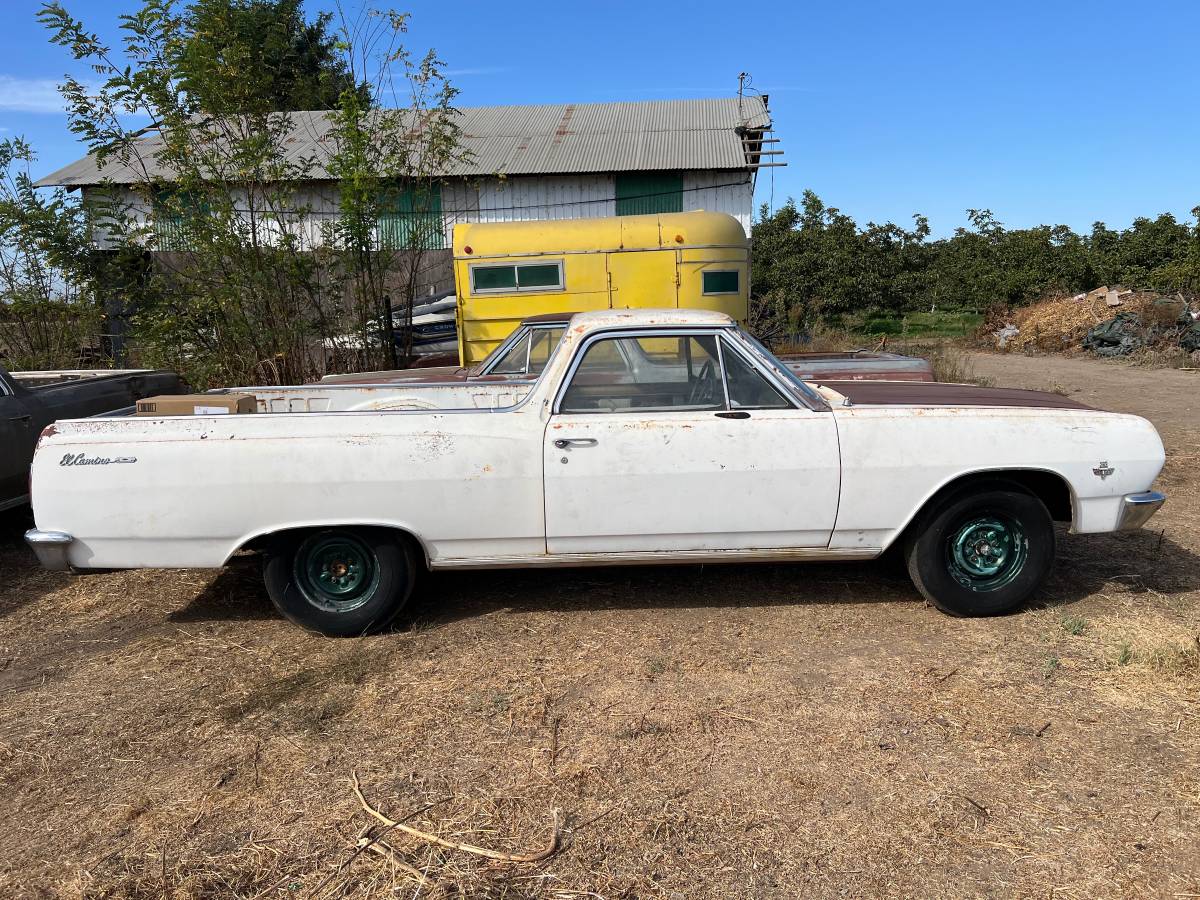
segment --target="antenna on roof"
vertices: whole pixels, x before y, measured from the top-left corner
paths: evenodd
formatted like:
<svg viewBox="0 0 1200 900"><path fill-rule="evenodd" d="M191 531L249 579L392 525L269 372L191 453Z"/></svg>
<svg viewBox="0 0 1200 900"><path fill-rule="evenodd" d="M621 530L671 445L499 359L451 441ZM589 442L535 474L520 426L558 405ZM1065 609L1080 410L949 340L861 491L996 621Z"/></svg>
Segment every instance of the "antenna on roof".
<svg viewBox="0 0 1200 900"><path fill-rule="evenodd" d="M738 76L738 112L741 122L745 124L746 118L743 103L744 95L746 87L753 82L752 76L747 72L742 71Z"/></svg>

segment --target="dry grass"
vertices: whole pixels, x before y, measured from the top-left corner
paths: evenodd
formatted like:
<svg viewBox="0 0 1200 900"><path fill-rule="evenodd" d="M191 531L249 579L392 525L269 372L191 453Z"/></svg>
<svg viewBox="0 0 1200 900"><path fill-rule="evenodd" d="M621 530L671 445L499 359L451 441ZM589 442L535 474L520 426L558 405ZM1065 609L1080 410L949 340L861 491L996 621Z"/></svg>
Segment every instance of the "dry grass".
<svg viewBox="0 0 1200 900"><path fill-rule="evenodd" d="M991 380L976 373L968 355L948 340L869 339L857 332L822 325L811 333L811 340L802 344L786 344L775 347L776 352L783 354L813 352L838 352L863 349L898 353L926 358L932 364L935 381L977 384L983 386L991 386Z"/></svg>
<svg viewBox="0 0 1200 900"><path fill-rule="evenodd" d="M0 559L9 575L0 593L0 897L331 899L335 897L710 898L863 896L1186 897L1200 893L1200 483L1194 461L1200 430L1163 427L1172 458L1161 482L1172 499L1150 533L1062 538L1059 567L1034 609L997 620L955 620L924 607L906 580L883 564L459 573L425 580L406 631L336 642L304 634L278 618L264 598L251 560L222 573L135 572L73 578L36 570L15 539L23 523L13 521ZM556 809L561 833L558 852L536 863L488 859L384 826L365 812L351 788L356 771L368 801L384 815L442 840L516 855L546 847Z"/></svg>

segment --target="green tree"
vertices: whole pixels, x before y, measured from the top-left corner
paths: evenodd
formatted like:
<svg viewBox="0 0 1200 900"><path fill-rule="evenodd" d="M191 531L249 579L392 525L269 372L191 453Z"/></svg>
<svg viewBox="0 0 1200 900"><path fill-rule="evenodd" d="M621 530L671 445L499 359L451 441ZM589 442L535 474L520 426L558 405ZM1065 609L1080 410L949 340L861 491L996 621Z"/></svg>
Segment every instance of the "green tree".
<svg viewBox="0 0 1200 900"><path fill-rule="evenodd" d="M799 207L791 199L771 216L764 207L754 227L752 318L764 328L779 328L782 321L799 326L880 312L895 316L912 310L945 307L983 310L993 305L1022 305L1053 291L1082 291L1106 283L1166 292L1200 290L1200 206L1193 210L1194 223L1180 222L1169 214L1135 220L1130 228L1118 233L1097 221L1089 235L1080 235L1063 225L1008 229L987 209L968 209L968 226L957 229L951 237L930 242L928 221L918 214L910 231L892 223L869 223L862 229L849 217L806 190Z"/></svg>
<svg viewBox="0 0 1200 900"><path fill-rule="evenodd" d="M361 105L373 102L369 85L354 78L335 34L330 31L333 15L323 12L310 22L305 17L301 0L193 0L182 19L183 43L178 60L180 86L199 109L212 112L243 112L337 109L344 93L350 91Z"/></svg>
<svg viewBox="0 0 1200 900"><path fill-rule="evenodd" d="M30 145L19 138L0 141L0 350L12 368L74 367L103 349L103 313L92 289L113 267L114 260L98 251L92 242L90 212L63 191L45 192L34 190L29 168L37 159Z"/></svg>
<svg viewBox="0 0 1200 900"><path fill-rule="evenodd" d="M57 3L47 3L40 15L55 42L89 63L102 80L97 90L68 77L61 90L68 101L70 125L100 162L116 164L133 175L132 183L104 185L105 201L96 215L104 245L122 251L157 250L153 271L138 284L135 335L145 360L183 370L193 384L299 383L323 374L331 351L348 330L361 332L359 365L393 361L393 344L372 333L370 322L385 313L379 290L361 290L364 281L377 288L390 282L403 255L370 252L377 235L378 200L346 203L347 184L316 193L310 186L331 178L364 185L385 177L390 183L431 182L454 157L458 142L449 104L454 92L441 76L435 55L413 63L399 41L407 23L403 14L366 11L364 23L349 23L336 42L352 87L340 91L338 108L328 113L329 136L313 154L294 153L295 118L264 103L215 105L196 116L195 97L237 97L248 71L236 65L188 69L192 32L187 15L178 15L172 0L144 0L138 11L121 17L123 56L136 62L131 67ZM360 90L369 59L376 62L376 80L368 86L372 101L383 93L392 74L413 92L404 110L373 109ZM151 143L127 124L126 111L148 116L157 135ZM346 240L350 218L365 229L357 246ZM190 92L179 89L185 74L192 79ZM367 33L375 37L357 44L354 35Z"/></svg>

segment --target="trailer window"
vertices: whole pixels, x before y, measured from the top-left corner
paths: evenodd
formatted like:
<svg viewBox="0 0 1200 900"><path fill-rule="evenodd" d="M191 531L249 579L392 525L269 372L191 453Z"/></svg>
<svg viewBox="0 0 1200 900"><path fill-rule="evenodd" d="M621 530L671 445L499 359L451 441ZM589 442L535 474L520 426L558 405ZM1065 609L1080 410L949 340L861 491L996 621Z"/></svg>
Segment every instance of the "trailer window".
<svg viewBox="0 0 1200 900"><path fill-rule="evenodd" d="M562 261L532 263L489 265L470 265L472 293L535 291L545 291L562 290L564 286Z"/></svg>
<svg viewBox="0 0 1200 900"><path fill-rule="evenodd" d="M739 293L740 279L738 270L718 271L711 270L702 272L703 288L703 294L707 295L718 294L735 294Z"/></svg>

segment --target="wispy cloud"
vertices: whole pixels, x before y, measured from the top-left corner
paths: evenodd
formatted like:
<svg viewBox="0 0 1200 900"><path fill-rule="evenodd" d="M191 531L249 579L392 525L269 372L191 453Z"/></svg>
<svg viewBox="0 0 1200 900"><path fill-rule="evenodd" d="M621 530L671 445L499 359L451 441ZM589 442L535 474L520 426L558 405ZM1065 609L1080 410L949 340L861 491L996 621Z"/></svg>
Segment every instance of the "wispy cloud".
<svg viewBox="0 0 1200 900"><path fill-rule="evenodd" d="M443 74L448 77L464 77L488 75L500 74L512 71L510 67L478 67L474 68L461 68L444 70Z"/></svg>
<svg viewBox="0 0 1200 900"><path fill-rule="evenodd" d="M27 79L6 75L0 75L0 110L20 112L47 113L62 113L66 107L57 89L57 81L50 79Z"/></svg>

